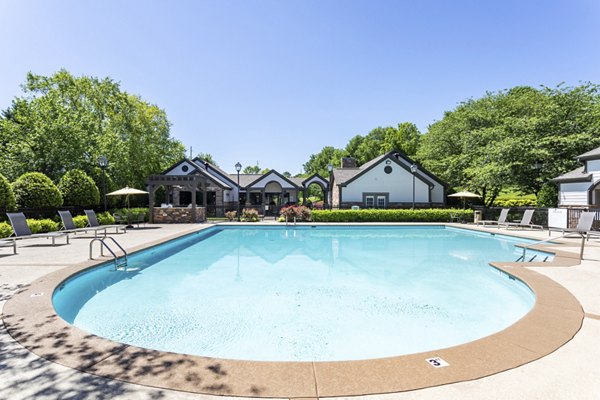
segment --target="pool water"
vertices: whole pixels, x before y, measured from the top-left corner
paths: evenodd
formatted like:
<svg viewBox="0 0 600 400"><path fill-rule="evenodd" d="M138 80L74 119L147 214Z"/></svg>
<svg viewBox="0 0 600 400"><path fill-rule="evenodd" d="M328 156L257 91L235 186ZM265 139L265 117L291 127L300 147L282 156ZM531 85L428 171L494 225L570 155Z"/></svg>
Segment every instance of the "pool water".
<svg viewBox="0 0 600 400"><path fill-rule="evenodd" d="M151 349L222 358L273 361L325 361L366 359L408 354L457 345L489 335L508 327L526 314L533 306L536 297L524 284L489 266L489 261L514 261L521 253L514 245L527 240L440 226L352 227L307 226L292 228L278 227L214 227L133 255L129 259L130 272L115 271L112 262L79 274L62 284L53 297L55 309L63 319L84 330L109 339Z"/></svg>

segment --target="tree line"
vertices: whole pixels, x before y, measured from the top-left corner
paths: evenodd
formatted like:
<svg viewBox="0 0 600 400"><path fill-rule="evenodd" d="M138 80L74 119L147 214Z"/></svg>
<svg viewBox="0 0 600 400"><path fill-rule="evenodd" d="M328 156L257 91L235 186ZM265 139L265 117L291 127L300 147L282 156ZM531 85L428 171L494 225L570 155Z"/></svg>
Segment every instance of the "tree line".
<svg viewBox="0 0 600 400"><path fill-rule="evenodd" d="M393 149L400 150L446 182L451 189L473 191L481 195L486 205L491 205L502 191L512 190L556 201L556 186L548 181L579 166L575 157L600 145L600 101L599 86L590 82L573 87L560 85L555 88L520 86L496 92L488 92L480 99L469 99L458 104L454 110L445 112L442 119L429 125L426 132L421 133L413 123L405 122L395 127L377 127L364 136L358 135L351 138L344 149L325 146L319 153L311 155L303 167L306 174L319 173L327 177L327 164L338 167L342 156L357 158L359 165L377 156Z"/></svg>
<svg viewBox="0 0 600 400"><path fill-rule="evenodd" d="M0 116L0 152L2 159L0 165L0 173L12 182L26 172L41 172L57 183L67 171L78 169L83 171L98 183L102 182L102 173L97 160L102 154L110 161L106 170L110 189L127 186L143 188L149 175L159 172L184 156L184 145L170 136L170 123L164 110L122 90L118 83L109 78L100 79L86 76L76 77L64 69L50 76L44 76L28 73L25 82L22 86L24 94L15 98L7 109L3 110Z"/></svg>
<svg viewBox="0 0 600 400"><path fill-rule="evenodd" d="M400 150L446 182L451 189L473 191L480 194L489 206L502 191L515 190L527 194L555 196L556 190L550 179L577 167L576 156L600 145L600 102L599 85L585 83L574 87L560 85L554 88L521 86L485 94L482 98L465 100L428 127L423 134L412 122L401 122L397 126L377 127L366 134L352 136L344 148L325 147L318 153L311 155L303 167L305 176L318 173L326 177L328 163L338 167L341 157L354 157L361 164L387 151ZM103 175L98 163L99 155L108 157L107 179L109 191L126 185L143 188L148 176L160 172L185 156L185 146L170 135L170 123L164 110L122 90L118 83L109 78L100 79L86 76L76 77L64 69L50 76L28 74L23 85L23 95L15 98L10 106L0 113L0 174L12 182L27 172L41 172L57 183L68 170L82 170L101 187ZM257 166L246 166L244 173L259 173L265 171ZM209 153L200 154L214 163Z"/></svg>

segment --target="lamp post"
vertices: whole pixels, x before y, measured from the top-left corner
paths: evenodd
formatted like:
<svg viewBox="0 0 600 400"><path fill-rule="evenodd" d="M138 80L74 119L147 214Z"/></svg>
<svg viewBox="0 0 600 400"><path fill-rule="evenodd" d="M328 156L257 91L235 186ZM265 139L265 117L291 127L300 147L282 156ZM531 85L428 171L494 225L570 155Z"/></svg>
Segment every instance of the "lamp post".
<svg viewBox="0 0 600 400"><path fill-rule="evenodd" d="M412 194L412 208L414 211L415 207L415 175L418 169L418 167L416 164L412 164L410 167L413 177Z"/></svg>
<svg viewBox="0 0 600 400"><path fill-rule="evenodd" d="M240 214L240 192L239 175L242 167L241 163L237 162L235 165L235 168L237 172L237 217L239 223L241 221Z"/></svg>
<svg viewBox="0 0 600 400"><path fill-rule="evenodd" d="M327 169L329 172L329 182L328 193L329 205L329 209L332 210L332 176L333 166L331 163L327 165Z"/></svg>
<svg viewBox="0 0 600 400"><path fill-rule="evenodd" d="M98 164L101 169L102 169L103 175L103 193L104 205L104 209L105 213L107 211L106 190L106 172L105 172L108 165L108 160L106 156L102 155L98 157Z"/></svg>

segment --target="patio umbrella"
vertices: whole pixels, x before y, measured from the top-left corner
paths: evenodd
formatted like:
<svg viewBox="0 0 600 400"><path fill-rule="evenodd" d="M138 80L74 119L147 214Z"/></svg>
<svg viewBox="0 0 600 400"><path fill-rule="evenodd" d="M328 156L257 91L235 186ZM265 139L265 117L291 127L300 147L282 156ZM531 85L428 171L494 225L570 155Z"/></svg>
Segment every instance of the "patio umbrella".
<svg viewBox="0 0 600 400"><path fill-rule="evenodd" d="M453 197L462 198L463 200L463 209L465 209L465 199L468 198L478 198L482 197L474 193L466 191L461 191L463 192L458 192L447 196L449 197Z"/></svg>
<svg viewBox="0 0 600 400"><path fill-rule="evenodd" d="M126 187L113 192L107 194L107 195L114 196L127 196L126 199L128 207L129 209L129 196L131 195L148 194L148 192L140 190L126 186Z"/></svg>

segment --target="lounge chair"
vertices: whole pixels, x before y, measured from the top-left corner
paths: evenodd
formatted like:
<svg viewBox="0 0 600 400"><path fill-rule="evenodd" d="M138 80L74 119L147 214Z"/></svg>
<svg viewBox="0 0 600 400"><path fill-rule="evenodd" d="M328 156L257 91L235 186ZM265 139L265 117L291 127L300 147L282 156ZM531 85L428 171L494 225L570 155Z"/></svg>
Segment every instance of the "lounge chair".
<svg viewBox="0 0 600 400"><path fill-rule="evenodd" d="M522 218L520 222L509 222L499 223L497 227L503 226L506 228L512 227L519 228L528 228L532 229L534 228L538 228L542 230L544 229L542 225L531 224L531 222L535 209L527 209L524 213Z"/></svg>
<svg viewBox="0 0 600 400"><path fill-rule="evenodd" d="M588 241L590 236L594 236L600 233L592 230L592 226L594 222L596 216L596 212L590 211L582 212L580 216L576 227L571 229L567 228L562 230L563 234L576 233L587 238Z"/></svg>
<svg viewBox="0 0 600 400"><path fill-rule="evenodd" d="M486 224L496 224L498 225L506 223L506 219L508 216L509 208L505 208L501 210L498 220L482 220L477 222L477 225L481 224L485 227Z"/></svg>
<svg viewBox="0 0 600 400"><path fill-rule="evenodd" d="M97 237L98 231L104 231L104 236L106 236L108 228L104 226L92 227L77 228L73 220L71 213L67 210L68 211L58 211L62 222L63 227L62 232L75 233L82 232L86 233L90 231L94 231L94 237Z"/></svg>
<svg viewBox="0 0 600 400"><path fill-rule="evenodd" d="M13 253L16 254L17 254L16 241L14 238L11 240L0 240L0 247L9 247L9 246L13 247Z"/></svg>
<svg viewBox="0 0 600 400"><path fill-rule="evenodd" d="M99 223L95 213L94 210L84 210L88 220L88 227L99 227L108 229L111 228L115 228L115 233L119 233L119 230L122 230L125 234L127 229L126 225L125 227L121 225L102 225Z"/></svg>
<svg viewBox="0 0 600 400"><path fill-rule="evenodd" d="M12 240L16 240L32 238L52 238L52 245L56 245L55 240L58 237L66 237L66 244L69 244L69 236L68 232L53 232L33 234L27 223L25 215L22 213L7 213L10 222L13 230L13 235ZM16 243L15 245L15 252L16 250Z"/></svg>

